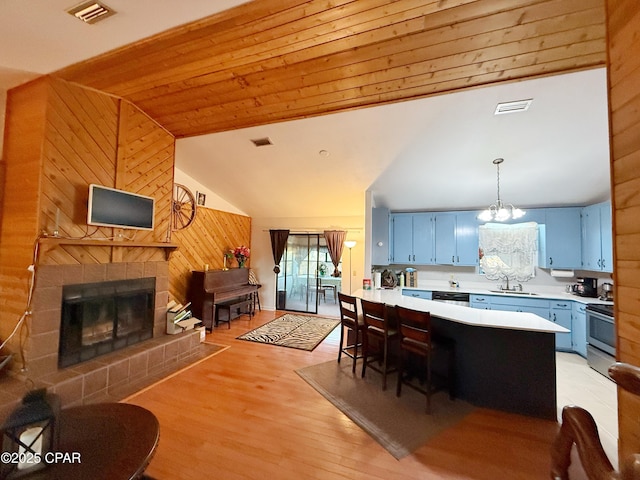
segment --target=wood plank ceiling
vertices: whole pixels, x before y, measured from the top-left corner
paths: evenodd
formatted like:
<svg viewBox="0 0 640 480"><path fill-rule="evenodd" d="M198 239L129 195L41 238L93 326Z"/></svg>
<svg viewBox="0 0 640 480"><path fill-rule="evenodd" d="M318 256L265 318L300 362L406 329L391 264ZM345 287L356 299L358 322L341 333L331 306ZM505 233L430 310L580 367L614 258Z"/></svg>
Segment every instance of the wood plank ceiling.
<svg viewBox="0 0 640 480"><path fill-rule="evenodd" d="M606 60L604 0L283 0L256 0L56 72L59 77L128 99L178 137L193 136L410 99L500 82L603 66Z"/></svg>

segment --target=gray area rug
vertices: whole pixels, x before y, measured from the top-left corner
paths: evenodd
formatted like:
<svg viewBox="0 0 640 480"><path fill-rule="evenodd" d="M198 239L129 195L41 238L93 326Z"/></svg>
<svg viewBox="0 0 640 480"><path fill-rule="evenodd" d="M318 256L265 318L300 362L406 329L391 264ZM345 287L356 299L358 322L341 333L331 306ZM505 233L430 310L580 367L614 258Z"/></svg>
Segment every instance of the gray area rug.
<svg viewBox="0 0 640 480"><path fill-rule="evenodd" d="M238 339L305 350L312 351L336 326L340 324L340 320L321 317L317 317L293 314L286 314L238 337Z"/></svg>
<svg viewBox="0 0 640 480"><path fill-rule="evenodd" d="M401 459L426 443L433 436L457 423L474 410L473 406L459 399L451 401L446 391L437 392L431 396L431 415L425 414L426 400L424 395L408 387L403 385L401 397L395 397L397 374L389 374L387 378L387 391L381 391L381 374L368 370L365 379L360 378L360 363L354 376L351 371L351 362L348 357L339 364L335 360L297 370L296 373L364 430L397 459Z"/></svg>

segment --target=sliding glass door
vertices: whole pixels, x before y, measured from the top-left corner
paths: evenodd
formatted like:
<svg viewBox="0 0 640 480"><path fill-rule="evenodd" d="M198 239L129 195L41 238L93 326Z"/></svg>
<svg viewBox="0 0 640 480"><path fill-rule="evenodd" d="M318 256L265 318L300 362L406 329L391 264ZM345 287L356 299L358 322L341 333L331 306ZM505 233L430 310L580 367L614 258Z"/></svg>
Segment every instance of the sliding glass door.
<svg viewBox="0 0 640 480"><path fill-rule="evenodd" d="M329 255L324 235L318 234L289 234L286 247L281 264L281 271L278 277L277 302L276 300L277 309L317 314L317 313L338 315L337 295L340 279L330 278L334 268ZM334 285L338 282L338 288Z"/></svg>

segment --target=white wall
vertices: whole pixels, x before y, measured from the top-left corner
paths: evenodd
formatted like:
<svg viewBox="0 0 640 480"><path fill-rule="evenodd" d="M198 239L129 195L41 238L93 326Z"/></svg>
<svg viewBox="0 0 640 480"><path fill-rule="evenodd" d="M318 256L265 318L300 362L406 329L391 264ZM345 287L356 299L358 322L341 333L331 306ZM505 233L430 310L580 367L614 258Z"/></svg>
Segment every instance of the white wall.
<svg viewBox="0 0 640 480"><path fill-rule="evenodd" d="M288 229L292 233L321 233L325 230L347 230L346 240L356 240L356 245L351 252L352 262L350 279L353 291L361 287L363 277L368 278L363 272L365 244L364 225L364 214L360 217L283 218L252 218L252 235L251 242L252 250L251 267L255 272L259 281L263 286L260 291L261 307L266 310L275 310L275 303L276 299L275 284L276 277L273 271L274 266L269 229ZM349 250L345 248L343 252L343 268L349 268ZM342 289L346 292L349 288L349 278L343 273Z"/></svg>
<svg viewBox="0 0 640 480"><path fill-rule="evenodd" d="M185 186L197 197L197 192L206 194L206 200L205 207L246 216L247 214L220 197L215 193L176 167L174 171L174 182Z"/></svg>

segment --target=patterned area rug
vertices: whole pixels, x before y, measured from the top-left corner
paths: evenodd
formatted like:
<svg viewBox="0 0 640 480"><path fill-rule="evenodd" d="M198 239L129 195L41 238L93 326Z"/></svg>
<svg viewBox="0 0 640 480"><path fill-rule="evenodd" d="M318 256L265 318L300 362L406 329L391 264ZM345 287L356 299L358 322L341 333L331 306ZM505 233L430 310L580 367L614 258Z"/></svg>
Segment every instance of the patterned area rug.
<svg viewBox="0 0 640 480"><path fill-rule="evenodd" d="M281 346L311 351L340 323L340 319L333 319L293 314L286 314L267 323L238 337L238 339Z"/></svg>

